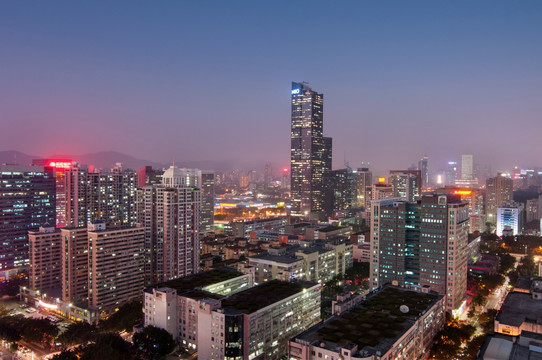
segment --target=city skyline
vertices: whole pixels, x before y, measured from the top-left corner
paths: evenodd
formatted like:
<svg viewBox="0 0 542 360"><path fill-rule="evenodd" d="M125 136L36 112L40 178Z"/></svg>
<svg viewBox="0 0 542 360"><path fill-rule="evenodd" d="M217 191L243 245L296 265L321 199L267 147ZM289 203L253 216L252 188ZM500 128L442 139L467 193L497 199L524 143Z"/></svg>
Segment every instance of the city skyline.
<svg viewBox="0 0 542 360"><path fill-rule="evenodd" d="M537 144L536 131L541 105L540 62L542 51L537 38L542 26L538 20L542 7L537 1L512 4L497 2L438 4L423 2L404 4L345 4L333 7L317 2L308 7L301 3L286 8L277 4L251 5L234 9L218 2L209 8L193 3L152 5L120 3L109 5L106 12L101 4L23 4L3 3L0 18L5 55L0 60L0 78L4 79L0 99L0 117L5 130L0 134L3 150L16 150L35 155L76 154L113 150L158 162L224 160L288 164L290 82L307 81L326 96L325 134L334 138L334 168L343 167L345 158L354 168L368 162L378 171L407 167L428 155L430 172L444 168L447 161L460 159L461 154L474 154L474 163L491 164L493 172L514 166L540 166L536 147L525 153L520 146L505 146L520 132L523 142ZM308 16L297 16L303 10Z"/></svg>

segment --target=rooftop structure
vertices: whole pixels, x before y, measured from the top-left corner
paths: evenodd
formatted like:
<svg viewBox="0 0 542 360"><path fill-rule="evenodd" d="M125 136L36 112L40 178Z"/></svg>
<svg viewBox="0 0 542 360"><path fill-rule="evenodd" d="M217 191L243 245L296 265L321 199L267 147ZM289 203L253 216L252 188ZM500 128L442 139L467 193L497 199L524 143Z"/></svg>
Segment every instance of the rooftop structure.
<svg viewBox="0 0 542 360"><path fill-rule="evenodd" d="M314 285L313 283L305 282L298 282L292 283L273 280L233 295L222 301L222 307L228 309L234 309L242 313L249 314L273 304L302 291L306 287L310 287Z"/></svg>
<svg viewBox="0 0 542 360"><path fill-rule="evenodd" d="M313 327L290 342L290 359L301 359L305 360L322 358L367 359L401 358L407 354L411 358L417 358L430 347L433 337L443 325L445 312L443 296L433 292L425 293L389 286L380 291L368 296L367 300L340 316L334 316L329 320Z"/></svg>

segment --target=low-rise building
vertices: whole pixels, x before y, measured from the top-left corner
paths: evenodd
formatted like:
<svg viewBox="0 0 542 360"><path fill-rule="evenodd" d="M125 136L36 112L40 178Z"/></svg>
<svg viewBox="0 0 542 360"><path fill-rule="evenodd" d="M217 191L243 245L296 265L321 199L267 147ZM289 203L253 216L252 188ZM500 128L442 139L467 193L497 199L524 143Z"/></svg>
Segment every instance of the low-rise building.
<svg viewBox="0 0 542 360"><path fill-rule="evenodd" d="M255 268L256 276L255 281L257 285L273 279L277 279L287 281L294 279L323 283L331 279L336 276L345 274L346 270L353 266L353 245L346 241L339 241L331 242L314 242L312 246L308 247L294 246L282 248L278 250L274 249L269 249L269 253L250 257L249 264Z"/></svg>
<svg viewBox="0 0 542 360"><path fill-rule="evenodd" d="M243 274L232 268L224 268L203 272L152 286L145 289L144 300L144 326L155 326L166 330L185 347L196 350L198 334L198 309L203 301L219 300L227 296L249 288L253 286L253 276L249 274Z"/></svg>
<svg viewBox="0 0 542 360"><path fill-rule="evenodd" d="M528 294L522 290L517 292L515 291L508 294L499 311L495 319L494 332L514 336L518 336L524 331L528 331L533 333L542 334L542 277L529 279L530 283Z"/></svg>
<svg viewBox="0 0 542 360"><path fill-rule="evenodd" d="M357 360L421 359L431 347L434 337L444 324L445 320L445 306L444 297L433 292L423 293L396 287L386 286L381 290L368 295L367 299L349 311L339 316L335 315L324 323L320 323L289 341L289 360L311 360L332 359Z"/></svg>
<svg viewBox="0 0 542 360"><path fill-rule="evenodd" d="M274 360L286 356L288 349L288 340L302 332L320 321L320 306L321 292L320 285L307 282L284 282L273 280L231 296L220 301L208 301L198 308L199 333L198 338L198 358L210 360L227 359Z"/></svg>

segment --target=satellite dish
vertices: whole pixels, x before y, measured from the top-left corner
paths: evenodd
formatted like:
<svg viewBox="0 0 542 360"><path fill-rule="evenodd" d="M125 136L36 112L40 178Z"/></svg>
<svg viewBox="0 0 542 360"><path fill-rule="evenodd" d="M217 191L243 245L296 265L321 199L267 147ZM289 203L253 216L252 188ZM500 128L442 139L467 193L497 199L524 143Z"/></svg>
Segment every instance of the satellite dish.
<svg viewBox="0 0 542 360"><path fill-rule="evenodd" d="M409 307L406 305L401 305L400 307L400 311L405 314L409 312Z"/></svg>

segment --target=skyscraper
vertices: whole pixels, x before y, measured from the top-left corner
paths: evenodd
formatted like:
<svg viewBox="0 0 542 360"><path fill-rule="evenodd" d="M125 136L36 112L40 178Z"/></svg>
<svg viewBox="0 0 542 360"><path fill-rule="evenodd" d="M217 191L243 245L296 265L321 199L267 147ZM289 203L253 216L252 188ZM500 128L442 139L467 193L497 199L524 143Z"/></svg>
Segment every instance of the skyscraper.
<svg viewBox="0 0 542 360"><path fill-rule="evenodd" d="M471 154L464 154L462 155L461 164L461 180L468 181L473 180L473 155Z"/></svg>
<svg viewBox="0 0 542 360"><path fill-rule="evenodd" d="M201 204L200 227L200 234L204 236L210 232L214 232L214 215L215 193L215 175L214 171L201 171Z"/></svg>
<svg viewBox="0 0 542 360"><path fill-rule="evenodd" d="M331 170L331 138L323 138L323 95L314 91L305 83L293 83L291 93L291 196L292 216L321 216L324 209L325 196L324 185L324 175Z"/></svg>
<svg viewBox="0 0 542 360"><path fill-rule="evenodd" d="M421 172L421 176L422 182L421 187L425 188L429 187L429 179L428 162L428 158L429 157L425 156L423 158L419 160L418 166L418 170L422 171Z"/></svg>
<svg viewBox="0 0 542 360"><path fill-rule="evenodd" d="M55 224L56 220L56 185L53 170L47 167L36 166L0 165L0 272L5 275L7 270L19 269L29 266L29 250L28 231L38 231L39 227L46 223Z"/></svg>
<svg viewBox="0 0 542 360"><path fill-rule="evenodd" d="M455 196L447 195L428 195L415 202L402 201L396 198L372 201L374 219L371 223L371 252L373 256L370 266L370 281L373 288L389 283L400 285L427 286L441 294L446 296L446 309L451 311L461 306L466 294L468 226L468 204Z"/></svg>

